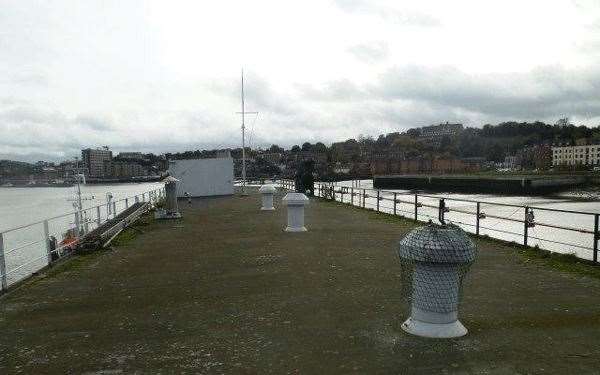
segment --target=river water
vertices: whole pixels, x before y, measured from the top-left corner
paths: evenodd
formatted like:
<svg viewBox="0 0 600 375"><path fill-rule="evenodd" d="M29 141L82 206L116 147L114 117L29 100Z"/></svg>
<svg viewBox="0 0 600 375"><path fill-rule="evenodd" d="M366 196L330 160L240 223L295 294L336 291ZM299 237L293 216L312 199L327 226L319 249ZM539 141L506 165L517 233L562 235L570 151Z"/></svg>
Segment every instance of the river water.
<svg viewBox="0 0 600 375"><path fill-rule="evenodd" d="M28 226L26 225L48 219L49 234L61 241L66 230L76 227L73 202L76 198L76 187L40 187L32 188L0 187L0 233L3 232L3 241L8 281L9 285L18 281L46 265L47 261L44 237L44 228L42 222ZM123 199L144 193L162 187L162 183L147 183L115 184L99 185L95 184L81 185L82 204L88 224L86 225L89 230L95 229L98 211L95 207L100 205L100 215L103 222L107 218L106 202L108 193L112 194L113 200L117 202L117 212L123 211L126 205ZM126 203L131 204L135 201L131 197ZM22 226L26 227L15 230L10 230Z"/></svg>
<svg viewBox="0 0 600 375"><path fill-rule="evenodd" d="M422 221L432 220L437 223L439 198L448 198L480 202L480 211L488 216L480 220L480 234L517 243L523 243L524 235L524 226L523 221L525 213L523 208L498 205L494 203L534 207L535 226L528 228L528 245L562 253L571 253L583 259L593 259L593 235L584 231L594 231L594 213L600 213L600 199L595 191L570 191L553 197L531 196L505 196L489 194L422 193L428 197L419 195L418 201L424 205L418 208L418 219ZM447 200L446 204L451 210L446 215L447 221L453 222L467 231L474 233L476 226L477 203ZM404 190L387 190L379 196L390 199L380 201L380 211L393 213L393 192L397 193L397 199L401 201L396 208L396 213L414 219L414 191ZM344 181L336 184L340 186L355 187L355 192L362 192L362 189L372 189L372 180L362 180L358 182ZM365 199L365 207L376 209L377 204L374 191L366 191L371 196ZM580 213L570 213L547 211L542 209L555 209L582 212ZM349 193L344 195L344 202L352 203ZM362 205L362 201L358 202L358 196L354 196L354 205ZM570 230L555 227L559 226L578 230ZM491 216L503 217L508 219L495 218Z"/></svg>

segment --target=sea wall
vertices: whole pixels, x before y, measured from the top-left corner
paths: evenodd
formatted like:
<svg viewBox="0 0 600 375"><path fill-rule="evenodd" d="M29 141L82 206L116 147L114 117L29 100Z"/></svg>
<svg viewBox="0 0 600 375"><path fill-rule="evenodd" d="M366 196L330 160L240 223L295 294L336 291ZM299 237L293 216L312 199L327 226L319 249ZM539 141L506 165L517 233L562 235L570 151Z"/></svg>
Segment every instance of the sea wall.
<svg viewBox="0 0 600 375"><path fill-rule="evenodd" d="M373 187L380 189L397 189L468 192L484 192L506 194L542 194L558 191L585 184L589 180L584 176L505 176L495 176L491 177L481 176L440 176L418 175L393 175L389 176L374 176L373 181Z"/></svg>

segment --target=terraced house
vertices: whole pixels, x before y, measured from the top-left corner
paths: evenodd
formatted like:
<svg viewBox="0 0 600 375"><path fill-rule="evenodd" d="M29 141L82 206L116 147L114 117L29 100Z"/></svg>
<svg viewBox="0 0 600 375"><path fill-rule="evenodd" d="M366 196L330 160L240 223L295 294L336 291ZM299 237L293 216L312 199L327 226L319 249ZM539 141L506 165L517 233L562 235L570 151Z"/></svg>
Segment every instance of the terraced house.
<svg viewBox="0 0 600 375"><path fill-rule="evenodd" d="M579 164L584 165L600 165L600 145L594 145L562 146L552 147L552 166L567 165L575 165Z"/></svg>

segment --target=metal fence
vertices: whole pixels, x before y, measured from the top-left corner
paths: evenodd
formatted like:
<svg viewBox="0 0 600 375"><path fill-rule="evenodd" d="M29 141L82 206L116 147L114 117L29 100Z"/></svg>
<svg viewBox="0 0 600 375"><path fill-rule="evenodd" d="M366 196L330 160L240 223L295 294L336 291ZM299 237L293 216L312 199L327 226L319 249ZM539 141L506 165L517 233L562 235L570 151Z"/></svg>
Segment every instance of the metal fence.
<svg viewBox="0 0 600 375"><path fill-rule="evenodd" d="M321 198L332 200L364 208L421 221L437 220L441 217L476 235L483 235L532 247L537 247L554 252L573 254L578 257L599 264L598 255L599 223L600 213L595 213L544 207L519 205L488 201L481 201L407 192L396 192L377 189L343 186L332 183L320 183L315 183L315 195ZM278 183L283 189L294 189L294 181L284 179Z"/></svg>
<svg viewBox="0 0 600 375"><path fill-rule="evenodd" d="M36 222L9 229L0 232L0 290L5 290L10 286L29 277L62 257L71 254L74 244L82 240L92 231L117 216L131 205L138 202L146 202L155 203L164 197L164 188L163 187L118 200L112 200L104 204L98 205L52 217Z"/></svg>

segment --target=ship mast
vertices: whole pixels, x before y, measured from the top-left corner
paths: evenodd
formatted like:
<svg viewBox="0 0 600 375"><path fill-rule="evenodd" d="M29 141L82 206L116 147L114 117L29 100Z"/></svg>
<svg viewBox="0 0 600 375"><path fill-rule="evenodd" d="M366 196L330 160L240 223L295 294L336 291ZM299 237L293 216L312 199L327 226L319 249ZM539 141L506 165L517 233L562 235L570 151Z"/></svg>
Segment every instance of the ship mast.
<svg viewBox="0 0 600 375"><path fill-rule="evenodd" d="M258 112L246 112L245 109L244 83L244 74L242 68L241 75L241 112L236 112L242 115L242 123L241 127L242 131L242 190L241 195L247 195L246 188L246 164L245 141L245 114L254 114L258 115Z"/></svg>
<svg viewBox="0 0 600 375"><path fill-rule="evenodd" d="M83 206L82 201L87 200L93 200L94 196L82 198L80 177L84 177L83 173L80 174L79 164L79 160L76 156L75 160L75 164L74 175L76 182L77 189L76 194L77 195L75 199L68 199L73 202L75 210L75 224L78 238L80 235L81 227L83 222L85 232L88 233L88 224L87 213L83 210Z"/></svg>

